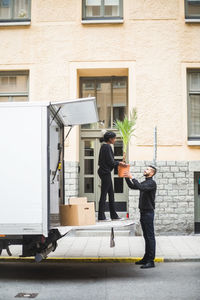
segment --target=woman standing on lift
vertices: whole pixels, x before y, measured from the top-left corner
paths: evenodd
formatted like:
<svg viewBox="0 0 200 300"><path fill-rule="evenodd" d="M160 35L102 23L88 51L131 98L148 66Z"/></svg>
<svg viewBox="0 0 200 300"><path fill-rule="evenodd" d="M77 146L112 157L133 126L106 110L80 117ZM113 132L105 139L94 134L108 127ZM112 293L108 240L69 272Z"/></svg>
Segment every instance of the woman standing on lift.
<svg viewBox="0 0 200 300"><path fill-rule="evenodd" d="M109 204L110 216L112 220L119 220L120 218L117 214L115 210L115 206L114 193L112 180L111 175L112 170L117 166L120 164L120 165L124 165L124 163L123 162L115 161L114 158L114 154L110 144L114 145L116 140L116 134L113 132L109 131L104 134L103 141L105 142L101 147L99 155L99 159L98 164L99 165L98 174L101 180L101 194L99 204L98 220L105 220L106 222L105 210L106 196L109 195Z"/></svg>

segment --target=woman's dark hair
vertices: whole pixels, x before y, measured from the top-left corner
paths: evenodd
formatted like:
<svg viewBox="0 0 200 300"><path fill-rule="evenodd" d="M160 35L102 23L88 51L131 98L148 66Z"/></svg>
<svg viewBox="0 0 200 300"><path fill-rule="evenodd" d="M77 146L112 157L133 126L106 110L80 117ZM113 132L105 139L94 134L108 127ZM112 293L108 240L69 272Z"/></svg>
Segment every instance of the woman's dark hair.
<svg viewBox="0 0 200 300"><path fill-rule="evenodd" d="M102 143L104 142L104 137L102 137L99 139L101 144Z"/></svg>
<svg viewBox="0 0 200 300"><path fill-rule="evenodd" d="M104 138L103 136L105 142L108 142L110 138L115 138L116 136L116 134L114 132L108 131L104 134Z"/></svg>

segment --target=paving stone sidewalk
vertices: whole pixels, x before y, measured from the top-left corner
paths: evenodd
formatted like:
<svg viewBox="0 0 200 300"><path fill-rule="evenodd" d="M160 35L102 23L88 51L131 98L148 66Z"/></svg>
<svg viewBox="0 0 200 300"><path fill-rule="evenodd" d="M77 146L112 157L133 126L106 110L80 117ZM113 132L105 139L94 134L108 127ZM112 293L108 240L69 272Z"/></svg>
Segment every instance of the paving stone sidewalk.
<svg viewBox="0 0 200 300"><path fill-rule="evenodd" d="M115 248L110 248L110 236L84 237L67 236L58 241L58 246L55 252L50 253L49 257L56 258L103 258L107 257L118 258L135 258L142 257L144 252L144 241L143 237L137 236L115 236ZM200 235L194 235L190 236L156 236L156 257L165 259L163 261L169 261L200 260ZM19 256L21 251L21 246L12 246L10 247L13 257ZM7 255L6 251L4 250L1 256L6 257Z"/></svg>

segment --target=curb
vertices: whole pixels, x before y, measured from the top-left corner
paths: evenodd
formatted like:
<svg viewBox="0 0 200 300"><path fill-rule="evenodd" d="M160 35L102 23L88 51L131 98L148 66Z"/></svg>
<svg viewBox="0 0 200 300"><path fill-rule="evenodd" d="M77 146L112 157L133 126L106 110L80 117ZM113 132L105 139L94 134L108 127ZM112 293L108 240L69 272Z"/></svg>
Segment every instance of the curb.
<svg viewBox="0 0 200 300"><path fill-rule="evenodd" d="M141 257L70 257L72 258L64 257L48 257L48 258L42 261L42 263L91 263L134 263L139 260L143 258ZM0 262L35 262L35 258L33 257L0 257ZM155 262L164 262L164 258L155 258Z"/></svg>
<svg viewBox="0 0 200 300"><path fill-rule="evenodd" d="M48 257L48 258L42 261L42 263L134 263L143 258L141 257ZM189 257L185 258L168 258L158 257L153 260L157 263L170 262L200 262L200 257L198 258ZM33 257L0 257L0 263L3 262L28 262L35 263L35 258Z"/></svg>
<svg viewBox="0 0 200 300"><path fill-rule="evenodd" d="M166 258L165 257L164 262L200 262L200 256L199 258L195 258L191 257L192 258Z"/></svg>

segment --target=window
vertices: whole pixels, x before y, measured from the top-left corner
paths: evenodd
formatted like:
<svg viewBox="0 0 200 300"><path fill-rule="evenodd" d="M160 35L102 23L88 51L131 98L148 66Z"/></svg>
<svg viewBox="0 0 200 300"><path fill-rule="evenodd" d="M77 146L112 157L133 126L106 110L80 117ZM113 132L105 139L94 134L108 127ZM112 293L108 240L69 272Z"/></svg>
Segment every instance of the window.
<svg viewBox="0 0 200 300"><path fill-rule="evenodd" d="M196 19L200 21L200 0L185 0L185 18L188 19L194 19L192 20Z"/></svg>
<svg viewBox="0 0 200 300"><path fill-rule="evenodd" d="M117 119L123 120L124 116L127 111L127 77L105 77L103 78L98 77L94 78L81 78L80 84L81 90L81 97L96 97L97 101L97 107L100 121L98 124L84 125L83 124L82 128L94 129L113 128L113 122Z"/></svg>
<svg viewBox="0 0 200 300"><path fill-rule="evenodd" d="M31 0L0 0L0 22L17 22L30 21L31 17Z"/></svg>
<svg viewBox="0 0 200 300"><path fill-rule="evenodd" d="M0 102L24 101L28 101L28 72L26 71L21 71L17 72L13 71L14 72L1 71L0 74Z"/></svg>
<svg viewBox="0 0 200 300"><path fill-rule="evenodd" d="M200 140L200 70L188 70L188 139L191 140Z"/></svg>
<svg viewBox="0 0 200 300"><path fill-rule="evenodd" d="M83 6L82 4L83 10L83 20L118 20L123 19L123 5L122 0L83 0Z"/></svg>

